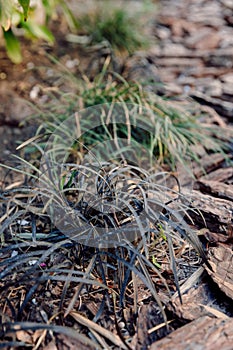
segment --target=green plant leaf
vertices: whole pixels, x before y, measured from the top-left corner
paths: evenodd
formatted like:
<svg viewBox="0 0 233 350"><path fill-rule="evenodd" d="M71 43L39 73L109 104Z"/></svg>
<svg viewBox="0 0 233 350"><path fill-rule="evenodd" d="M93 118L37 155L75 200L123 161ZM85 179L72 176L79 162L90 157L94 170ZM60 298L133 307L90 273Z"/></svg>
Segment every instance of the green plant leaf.
<svg viewBox="0 0 233 350"><path fill-rule="evenodd" d="M11 18L13 10L14 2L14 0L7 0L9 1L4 0L0 0L0 24L4 29L6 31L10 28L11 22Z"/></svg>
<svg viewBox="0 0 233 350"><path fill-rule="evenodd" d="M69 8L67 4L67 1L61 0L60 0L60 4L61 6L65 17L68 25L70 29L71 30L73 31L79 28L80 26L72 11Z"/></svg>
<svg viewBox="0 0 233 350"><path fill-rule="evenodd" d="M7 53L12 62L16 63L17 64L22 62L22 58L20 44L18 40L10 28L7 32L3 29L4 38L6 43L6 47Z"/></svg>
<svg viewBox="0 0 233 350"><path fill-rule="evenodd" d="M28 14L28 13L30 2L30 0L18 0L19 4L22 6L24 15L24 19L26 22Z"/></svg>
<svg viewBox="0 0 233 350"><path fill-rule="evenodd" d="M33 21L29 21L25 23L22 23L23 28L27 31L30 36L35 36L33 37L42 39L46 40L49 43L53 44L54 42L54 37L53 35L47 27L43 25L39 25Z"/></svg>

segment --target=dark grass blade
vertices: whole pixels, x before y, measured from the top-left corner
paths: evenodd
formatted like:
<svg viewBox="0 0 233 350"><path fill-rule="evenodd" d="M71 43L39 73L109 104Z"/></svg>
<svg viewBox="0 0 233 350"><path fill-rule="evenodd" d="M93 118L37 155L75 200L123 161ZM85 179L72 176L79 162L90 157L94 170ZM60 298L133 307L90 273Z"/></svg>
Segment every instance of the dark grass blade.
<svg viewBox="0 0 233 350"><path fill-rule="evenodd" d="M40 329L54 332L58 334L62 334L66 335L71 338L75 339L88 346L88 345L93 347L98 350L101 350L101 348L98 344L94 342L84 335L78 332L74 329L69 327L61 326L50 324L46 324L30 322L17 322L13 323L3 323L2 326L3 332L1 333L6 335L6 336L11 333L18 332L16 331L22 330L26 331L28 330L32 331L36 331Z"/></svg>

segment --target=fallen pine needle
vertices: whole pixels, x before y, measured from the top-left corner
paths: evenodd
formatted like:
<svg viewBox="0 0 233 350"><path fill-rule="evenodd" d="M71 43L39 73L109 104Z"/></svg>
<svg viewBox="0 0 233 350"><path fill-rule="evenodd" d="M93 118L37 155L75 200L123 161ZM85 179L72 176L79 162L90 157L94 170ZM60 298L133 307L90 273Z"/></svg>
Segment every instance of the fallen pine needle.
<svg viewBox="0 0 233 350"><path fill-rule="evenodd" d="M85 326L90 329L95 331L100 334L106 338L114 344L119 347L125 350L128 350L126 346L122 341L119 336L116 335L109 331L92 321L83 316L78 313L74 311L72 311L68 314L71 316L79 323Z"/></svg>
<svg viewBox="0 0 233 350"><path fill-rule="evenodd" d="M171 321L167 321L166 323L164 322L158 325L157 325L154 327L148 330L148 334L150 334L167 325L174 321L175 320L169 320Z"/></svg>

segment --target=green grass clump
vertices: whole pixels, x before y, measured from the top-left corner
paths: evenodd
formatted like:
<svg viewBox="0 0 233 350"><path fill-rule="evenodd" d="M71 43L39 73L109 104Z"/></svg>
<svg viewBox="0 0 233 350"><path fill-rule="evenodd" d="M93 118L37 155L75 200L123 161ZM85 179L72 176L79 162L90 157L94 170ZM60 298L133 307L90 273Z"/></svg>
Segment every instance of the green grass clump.
<svg viewBox="0 0 233 350"><path fill-rule="evenodd" d="M147 125L149 130L153 129L153 133L142 132L138 131L134 128L131 128L131 135L126 135L128 131L126 128L119 126L118 131L118 136L123 134L127 137L140 143L149 150L151 157L156 157L158 163L161 164L167 163L173 169L176 162L185 163L186 159L198 161L197 146L202 145L209 152L223 152L222 147L223 143L213 136L214 129L201 124L195 111L192 110L193 106L188 105L184 107L166 100L150 92L140 83L128 82L123 77L116 73L108 73L107 70L110 60L108 57L102 71L92 82L86 76L82 79L79 79L62 67L62 78L65 84L70 88L71 92L65 93L60 90L55 93L51 92L49 104L43 106L39 114L36 115L37 119L45 121L38 130L38 134L44 128L47 132L53 132L58 124L64 121L76 112L86 108L102 104L110 104L118 102L128 104L135 104L151 111L153 116L147 117L142 113L138 115L138 120ZM97 139L94 137L93 142ZM92 128L92 124L88 127Z"/></svg>
<svg viewBox="0 0 233 350"><path fill-rule="evenodd" d="M145 41L139 33L140 29L138 24L138 20L131 18L124 9L119 9L108 10L99 10L93 15L89 14L80 19L80 26L87 34L91 36L92 43L99 43L104 41L108 41L111 46L115 49L119 51L126 51L130 53L143 46L145 46Z"/></svg>

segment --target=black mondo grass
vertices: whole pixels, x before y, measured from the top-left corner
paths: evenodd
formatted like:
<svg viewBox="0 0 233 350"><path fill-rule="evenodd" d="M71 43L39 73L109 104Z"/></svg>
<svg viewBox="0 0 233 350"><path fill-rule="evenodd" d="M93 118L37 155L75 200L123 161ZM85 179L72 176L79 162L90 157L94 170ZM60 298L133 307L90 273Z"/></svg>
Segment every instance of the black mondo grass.
<svg viewBox="0 0 233 350"><path fill-rule="evenodd" d="M145 170L137 164L137 156L150 161L150 152L140 155L136 153L132 163L126 160L130 150L122 141L112 123L104 136L119 142L111 154L113 162L106 161L99 164L99 156L106 148L83 148L83 157L90 153L89 162L83 164L77 154L81 149L71 147L69 157L65 158L64 148L58 139L69 132L65 127L61 128L62 132L55 140L47 151L35 143L39 140L33 140L34 144L42 154L44 163L49 171L42 167L38 168L29 162L22 159L23 168L17 169L30 179L29 183L24 187L1 191L1 202L5 215L0 232L1 236L0 287L2 305L10 305L12 322L24 320L24 314L30 310L28 318L32 317L33 310L51 295L57 296L52 306L46 307L48 320L59 311L65 326L68 319L76 309L88 314L85 303L90 295L97 300L97 313L96 322L103 318L106 310L119 321L125 308L132 308L132 312L137 313L140 301L138 291L139 287L147 293L149 299L155 300L165 321L166 317L163 303L158 294L157 282L162 281L164 292L169 297L172 293L172 283L179 290L180 275L177 269L176 256L181 248L187 253L186 260L193 249L205 260L205 254L196 234L184 220L188 207L186 199L182 194L181 185L173 172L165 171L159 166ZM163 274L166 269L173 269L174 281L167 281ZM21 302L11 297L19 288L23 288ZM72 219L66 227L60 227L58 222L66 216ZM137 144L128 137L127 146L132 142L132 149L138 151ZM61 168L58 159L66 160L65 167ZM124 135L126 131L120 123L120 136ZM90 146L93 141L93 134L87 138ZM53 214L58 218L54 226ZM12 329L13 325L6 325L6 329ZM87 336L85 329L81 328L83 335ZM89 125L85 119L84 127Z"/></svg>
<svg viewBox="0 0 233 350"><path fill-rule="evenodd" d="M118 329L118 338L109 339L102 327L113 319L117 328L118 323L125 318L125 309L136 317L141 301L155 301L161 316L167 321L164 302L157 290L169 298L184 280L179 267L197 257L206 262L205 253L197 235L186 222L190 208L187 196L182 193L182 184L174 167L178 161L186 165L186 156L197 159L191 145L213 141L213 150L221 150L219 144L214 142L207 129L200 127L192 114L178 111L160 99L156 99L141 90L137 84L132 86L122 79L119 87L113 83L112 74L106 84L105 74L94 82L90 82L99 94L103 93L103 102L110 102L106 113L106 105L97 107L97 113L89 108L95 101L95 92L81 89L81 100L87 111L74 113L72 119L76 124L66 124L68 106L71 98L73 108L79 99L71 94L59 96L49 113L50 119L43 124L45 141L40 134L23 146L33 146L41 155L42 159L39 166L37 161L21 159L21 167L15 170L26 176L23 185L0 191L0 198L2 215L0 233L1 242L0 257L0 280L1 308L8 308L10 322L3 323L6 335L18 326L22 329L45 329L70 335L85 343L95 341L96 347L103 346L106 336L108 346L128 347L135 331L135 320L127 323L124 336ZM123 102L120 107L123 117L117 120L119 109L114 110L114 101ZM93 323L101 324L98 340L93 334ZM95 315L87 308L90 298L96 303ZM64 100L63 113L58 115L60 96ZM71 318L76 319L77 333L70 326ZM137 121L131 117L138 100ZM96 126L88 117L92 113L95 118L100 117ZM43 316L35 312L39 306L46 310ZM38 323L24 323L33 320L36 313ZM63 326L57 326L56 315ZM143 113L145 106L151 113ZM73 138L73 130L78 131ZM85 321L80 317L85 314Z"/></svg>

